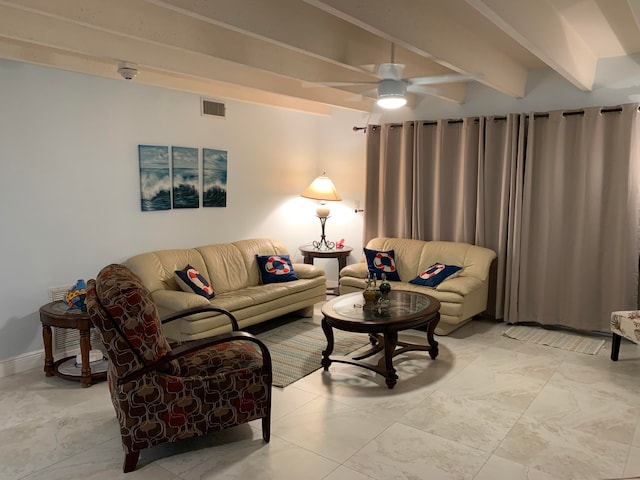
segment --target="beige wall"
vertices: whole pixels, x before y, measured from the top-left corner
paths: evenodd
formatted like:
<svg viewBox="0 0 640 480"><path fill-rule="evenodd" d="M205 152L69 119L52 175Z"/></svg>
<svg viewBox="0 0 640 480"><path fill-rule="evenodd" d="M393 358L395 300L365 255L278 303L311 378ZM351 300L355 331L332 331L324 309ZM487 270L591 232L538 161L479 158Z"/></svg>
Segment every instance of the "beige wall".
<svg viewBox="0 0 640 480"><path fill-rule="evenodd" d="M102 266L153 249L188 247L262 236L278 238L288 246L296 261L303 261L296 247L319 237L320 229L314 202L298 196L317 175L325 171L332 177L344 201L333 206L326 233L330 239L346 238L348 244L361 249L361 216L354 213L355 203L363 201L364 135L352 132L352 126L362 121L362 114L338 110L330 118L237 102L227 102L227 118L221 120L200 116L200 96L116 80L106 79L8 61L0 60L0 225L2 240L0 262L5 272L0 278L0 377L6 360L38 353L43 349L37 308L48 301L48 288L72 284L79 278L92 278ZM228 150L228 207L154 212L140 212L138 156L138 144L218 148ZM337 278L337 266L326 264L329 277Z"/></svg>

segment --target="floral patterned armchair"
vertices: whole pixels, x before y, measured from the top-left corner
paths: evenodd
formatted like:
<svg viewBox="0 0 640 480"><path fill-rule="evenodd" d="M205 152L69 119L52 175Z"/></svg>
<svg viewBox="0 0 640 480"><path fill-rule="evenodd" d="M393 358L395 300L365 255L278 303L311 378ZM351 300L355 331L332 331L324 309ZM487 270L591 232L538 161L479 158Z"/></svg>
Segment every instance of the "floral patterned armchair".
<svg viewBox="0 0 640 480"><path fill-rule="evenodd" d="M634 311L620 311L612 312L611 317L612 344L611 357L612 361L617 361L618 359L621 342L623 337L637 344L640 344L640 311Z"/></svg>
<svg viewBox="0 0 640 480"><path fill-rule="evenodd" d="M148 291L137 276L123 265L113 264L102 269L95 280L89 280L87 287L87 307L93 324L100 332L109 359L108 386L119 424L125 456L123 468L124 473L135 470L141 450L160 444L214 432L261 418L263 438L267 443L270 438L271 394L272 375L270 354L265 345L251 334L238 331L236 319L229 312L210 306L178 312L160 321L157 310ZM214 311L229 317L234 332L180 344L170 344L162 332L161 324L202 311Z"/></svg>

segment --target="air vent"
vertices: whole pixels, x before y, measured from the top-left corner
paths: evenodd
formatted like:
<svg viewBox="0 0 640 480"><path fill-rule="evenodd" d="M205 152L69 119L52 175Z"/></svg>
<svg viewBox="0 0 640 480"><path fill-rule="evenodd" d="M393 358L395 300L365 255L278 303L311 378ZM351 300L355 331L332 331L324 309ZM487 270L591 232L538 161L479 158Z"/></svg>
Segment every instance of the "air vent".
<svg viewBox="0 0 640 480"><path fill-rule="evenodd" d="M223 103L205 99L202 99L202 115L207 116L211 116L221 118L225 118L226 114L225 104Z"/></svg>

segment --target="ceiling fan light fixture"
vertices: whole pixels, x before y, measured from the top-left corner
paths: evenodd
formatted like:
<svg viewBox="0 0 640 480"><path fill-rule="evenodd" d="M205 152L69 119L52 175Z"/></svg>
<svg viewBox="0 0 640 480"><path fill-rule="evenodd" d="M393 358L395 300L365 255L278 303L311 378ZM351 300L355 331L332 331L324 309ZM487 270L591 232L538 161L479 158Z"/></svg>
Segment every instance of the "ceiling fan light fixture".
<svg viewBox="0 0 640 480"><path fill-rule="evenodd" d="M382 108L389 109L396 109L406 105L408 100L403 96L386 96L384 97L379 97L376 104Z"/></svg>
<svg viewBox="0 0 640 480"><path fill-rule="evenodd" d="M407 88L407 84L404 80L384 79L379 82L378 87L378 98L377 103L381 108L390 109L394 109L399 108L407 104L406 92Z"/></svg>

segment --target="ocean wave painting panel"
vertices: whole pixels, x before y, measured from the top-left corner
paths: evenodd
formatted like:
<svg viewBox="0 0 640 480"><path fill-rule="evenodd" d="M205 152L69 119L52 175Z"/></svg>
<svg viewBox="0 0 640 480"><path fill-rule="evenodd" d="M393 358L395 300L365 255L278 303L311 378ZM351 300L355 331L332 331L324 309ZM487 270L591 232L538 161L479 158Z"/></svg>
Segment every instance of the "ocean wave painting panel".
<svg viewBox="0 0 640 480"><path fill-rule="evenodd" d="M164 146L138 145L139 157L140 183L141 211L167 210L171 208L171 182L168 152L168 147Z"/></svg>

